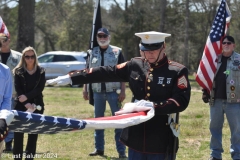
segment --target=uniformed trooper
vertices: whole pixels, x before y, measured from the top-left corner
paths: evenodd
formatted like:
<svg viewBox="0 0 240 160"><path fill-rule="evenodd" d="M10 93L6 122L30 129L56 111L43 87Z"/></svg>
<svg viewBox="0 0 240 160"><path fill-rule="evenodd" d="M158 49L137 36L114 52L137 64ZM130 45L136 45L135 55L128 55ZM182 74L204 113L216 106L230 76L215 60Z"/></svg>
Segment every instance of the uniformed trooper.
<svg viewBox="0 0 240 160"><path fill-rule="evenodd" d="M232 159L235 160L240 159L240 131L239 127L240 119L240 87L239 83L240 75L240 54L234 51L235 47L235 39L231 36L225 36L222 41L222 54L219 55L217 59L217 70L214 77L214 81L212 89L209 96L207 91L203 89L203 101L206 103L210 102L210 126L211 138L210 142L211 156L209 160L222 160L222 154L223 150L222 141L222 131L224 120L224 115L225 113L230 127L231 137L231 143L230 150Z"/></svg>
<svg viewBox="0 0 240 160"><path fill-rule="evenodd" d="M141 57L136 57L127 62L112 67L106 66L107 67L92 68L85 70L77 71L65 76L63 76L47 81L47 85L65 85L70 83L75 84L98 82L110 82L114 81L129 82L129 86L133 94L133 100L134 102L142 100L153 102L155 111L155 116L146 122L123 129L120 140L128 147L128 160L135 160L145 159L150 160L167 160L174 159L178 148L178 139L174 136L169 124L169 114L180 112L185 110L189 104L191 87L188 78L188 69L179 63L168 60L165 50L166 47L165 42L165 37L169 37L171 35L164 33L151 31L149 32L136 33L135 35L141 38L140 51Z"/></svg>

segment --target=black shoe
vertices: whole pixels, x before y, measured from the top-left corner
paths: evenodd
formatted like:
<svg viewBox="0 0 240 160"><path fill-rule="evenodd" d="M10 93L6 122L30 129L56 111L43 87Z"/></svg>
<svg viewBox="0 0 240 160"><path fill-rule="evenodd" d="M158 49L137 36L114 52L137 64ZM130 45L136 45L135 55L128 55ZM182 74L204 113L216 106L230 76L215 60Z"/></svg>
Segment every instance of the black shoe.
<svg viewBox="0 0 240 160"><path fill-rule="evenodd" d="M103 156L104 155L104 151L96 150L95 151L89 154L89 156L97 156L98 155Z"/></svg>
<svg viewBox="0 0 240 160"><path fill-rule="evenodd" d="M223 159L218 159L214 157L210 157L209 160L221 160Z"/></svg>
<svg viewBox="0 0 240 160"><path fill-rule="evenodd" d="M5 150L4 148L3 152L12 152L13 150L12 145L12 141L8 141L10 142L6 142L5 145Z"/></svg>
<svg viewBox="0 0 240 160"><path fill-rule="evenodd" d="M12 152L14 150L11 148L6 148L2 151L6 153L7 152Z"/></svg>
<svg viewBox="0 0 240 160"><path fill-rule="evenodd" d="M119 154L119 158L126 158L128 157L124 154Z"/></svg>

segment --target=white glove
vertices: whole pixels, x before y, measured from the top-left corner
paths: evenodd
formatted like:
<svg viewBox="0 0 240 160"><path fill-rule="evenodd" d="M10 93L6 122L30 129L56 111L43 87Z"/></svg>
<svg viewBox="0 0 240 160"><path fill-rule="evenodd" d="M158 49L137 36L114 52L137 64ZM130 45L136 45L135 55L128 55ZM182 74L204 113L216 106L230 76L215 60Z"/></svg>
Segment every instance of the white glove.
<svg viewBox="0 0 240 160"><path fill-rule="evenodd" d="M135 103L125 103L125 104L122 110L121 110L117 112L115 112L115 115L125 114L128 113L137 112L149 110L152 108L154 108L153 102L150 102L145 100L141 100Z"/></svg>
<svg viewBox="0 0 240 160"><path fill-rule="evenodd" d="M5 119L8 126L10 123L11 123L14 117L13 111L12 113L10 110L8 110L2 109L4 110L0 110L0 119Z"/></svg>
<svg viewBox="0 0 240 160"><path fill-rule="evenodd" d="M62 86L69 85L67 84L72 84L72 82L70 77L68 74L63 76L58 76L57 78L48 80L46 81L46 85Z"/></svg>

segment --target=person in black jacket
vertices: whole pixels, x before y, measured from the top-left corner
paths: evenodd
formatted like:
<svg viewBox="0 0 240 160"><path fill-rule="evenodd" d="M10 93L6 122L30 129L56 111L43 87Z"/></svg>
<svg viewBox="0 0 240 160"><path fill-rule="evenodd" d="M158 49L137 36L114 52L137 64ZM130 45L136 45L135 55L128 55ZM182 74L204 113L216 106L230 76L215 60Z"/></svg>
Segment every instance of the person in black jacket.
<svg viewBox="0 0 240 160"><path fill-rule="evenodd" d="M165 37L171 36L169 34L152 31L150 32L135 33L135 35L141 38L140 51L141 57L134 58L127 62L114 66L108 66L92 68L74 72L67 75L58 77L58 78L47 81L47 85L59 85L88 83L103 82L112 82L116 81L125 82L129 82L129 86L133 94L133 102L141 100L149 101L153 103L155 111L155 116L151 119L143 123L125 128L122 132L120 140L126 145L128 146L128 160L139 160L143 159L152 160L167 160L174 159L178 148L178 139L173 135L174 129L171 130L168 119L171 118L170 114L184 111L189 105L191 89L188 77L188 69L179 63L168 60L165 51Z"/></svg>
<svg viewBox="0 0 240 160"><path fill-rule="evenodd" d="M37 55L35 50L31 47L26 47L22 52L22 56L21 60L17 66L13 69L14 76L14 80L15 88L17 93L18 99L17 103L14 109L17 110L21 111L34 110L34 106L40 105L43 108L40 110L35 110L34 113L38 113L43 114L44 108L43 95L42 93L45 86L45 70L38 65ZM24 133L16 132L14 134L14 150L13 148L14 159L21 159L23 158L23 145ZM24 156L27 159L33 159L34 156L36 152L36 146L38 135L39 134L28 134L28 139L25 152L27 153Z"/></svg>

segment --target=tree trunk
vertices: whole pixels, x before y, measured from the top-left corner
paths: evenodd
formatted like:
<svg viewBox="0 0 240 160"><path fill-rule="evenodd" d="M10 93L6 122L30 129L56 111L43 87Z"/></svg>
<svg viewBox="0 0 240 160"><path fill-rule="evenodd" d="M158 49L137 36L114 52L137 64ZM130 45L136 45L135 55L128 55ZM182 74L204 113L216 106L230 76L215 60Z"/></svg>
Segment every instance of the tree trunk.
<svg viewBox="0 0 240 160"><path fill-rule="evenodd" d="M17 46L17 50L21 52L24 48L30 46L34 47L34 25L35 14L34 16L35 8L35 0L19 0L18 17L18 29Z"/></svg>
<svg viewBox="0 0 240 160"><path fill-rule="evenodd" d="M185 49L184 54L184 64L188 69L189 65L189 57L188 59L189 53L189 42L188 44L189 40L189 0L186 0L185 5L186 9L185 24L185 30L184 45Z"/></svg>
<svg viewBox="0 0 240 160"><path fill-rule="evenodd" d="M130 59L128 52L128 35L126 35L124 39L124 46L123 50L124 50L123 54L124 54L125 61L129 59ZM128 24L128 0L125 0L125 9L124 14L125 24Z"/></svg>

